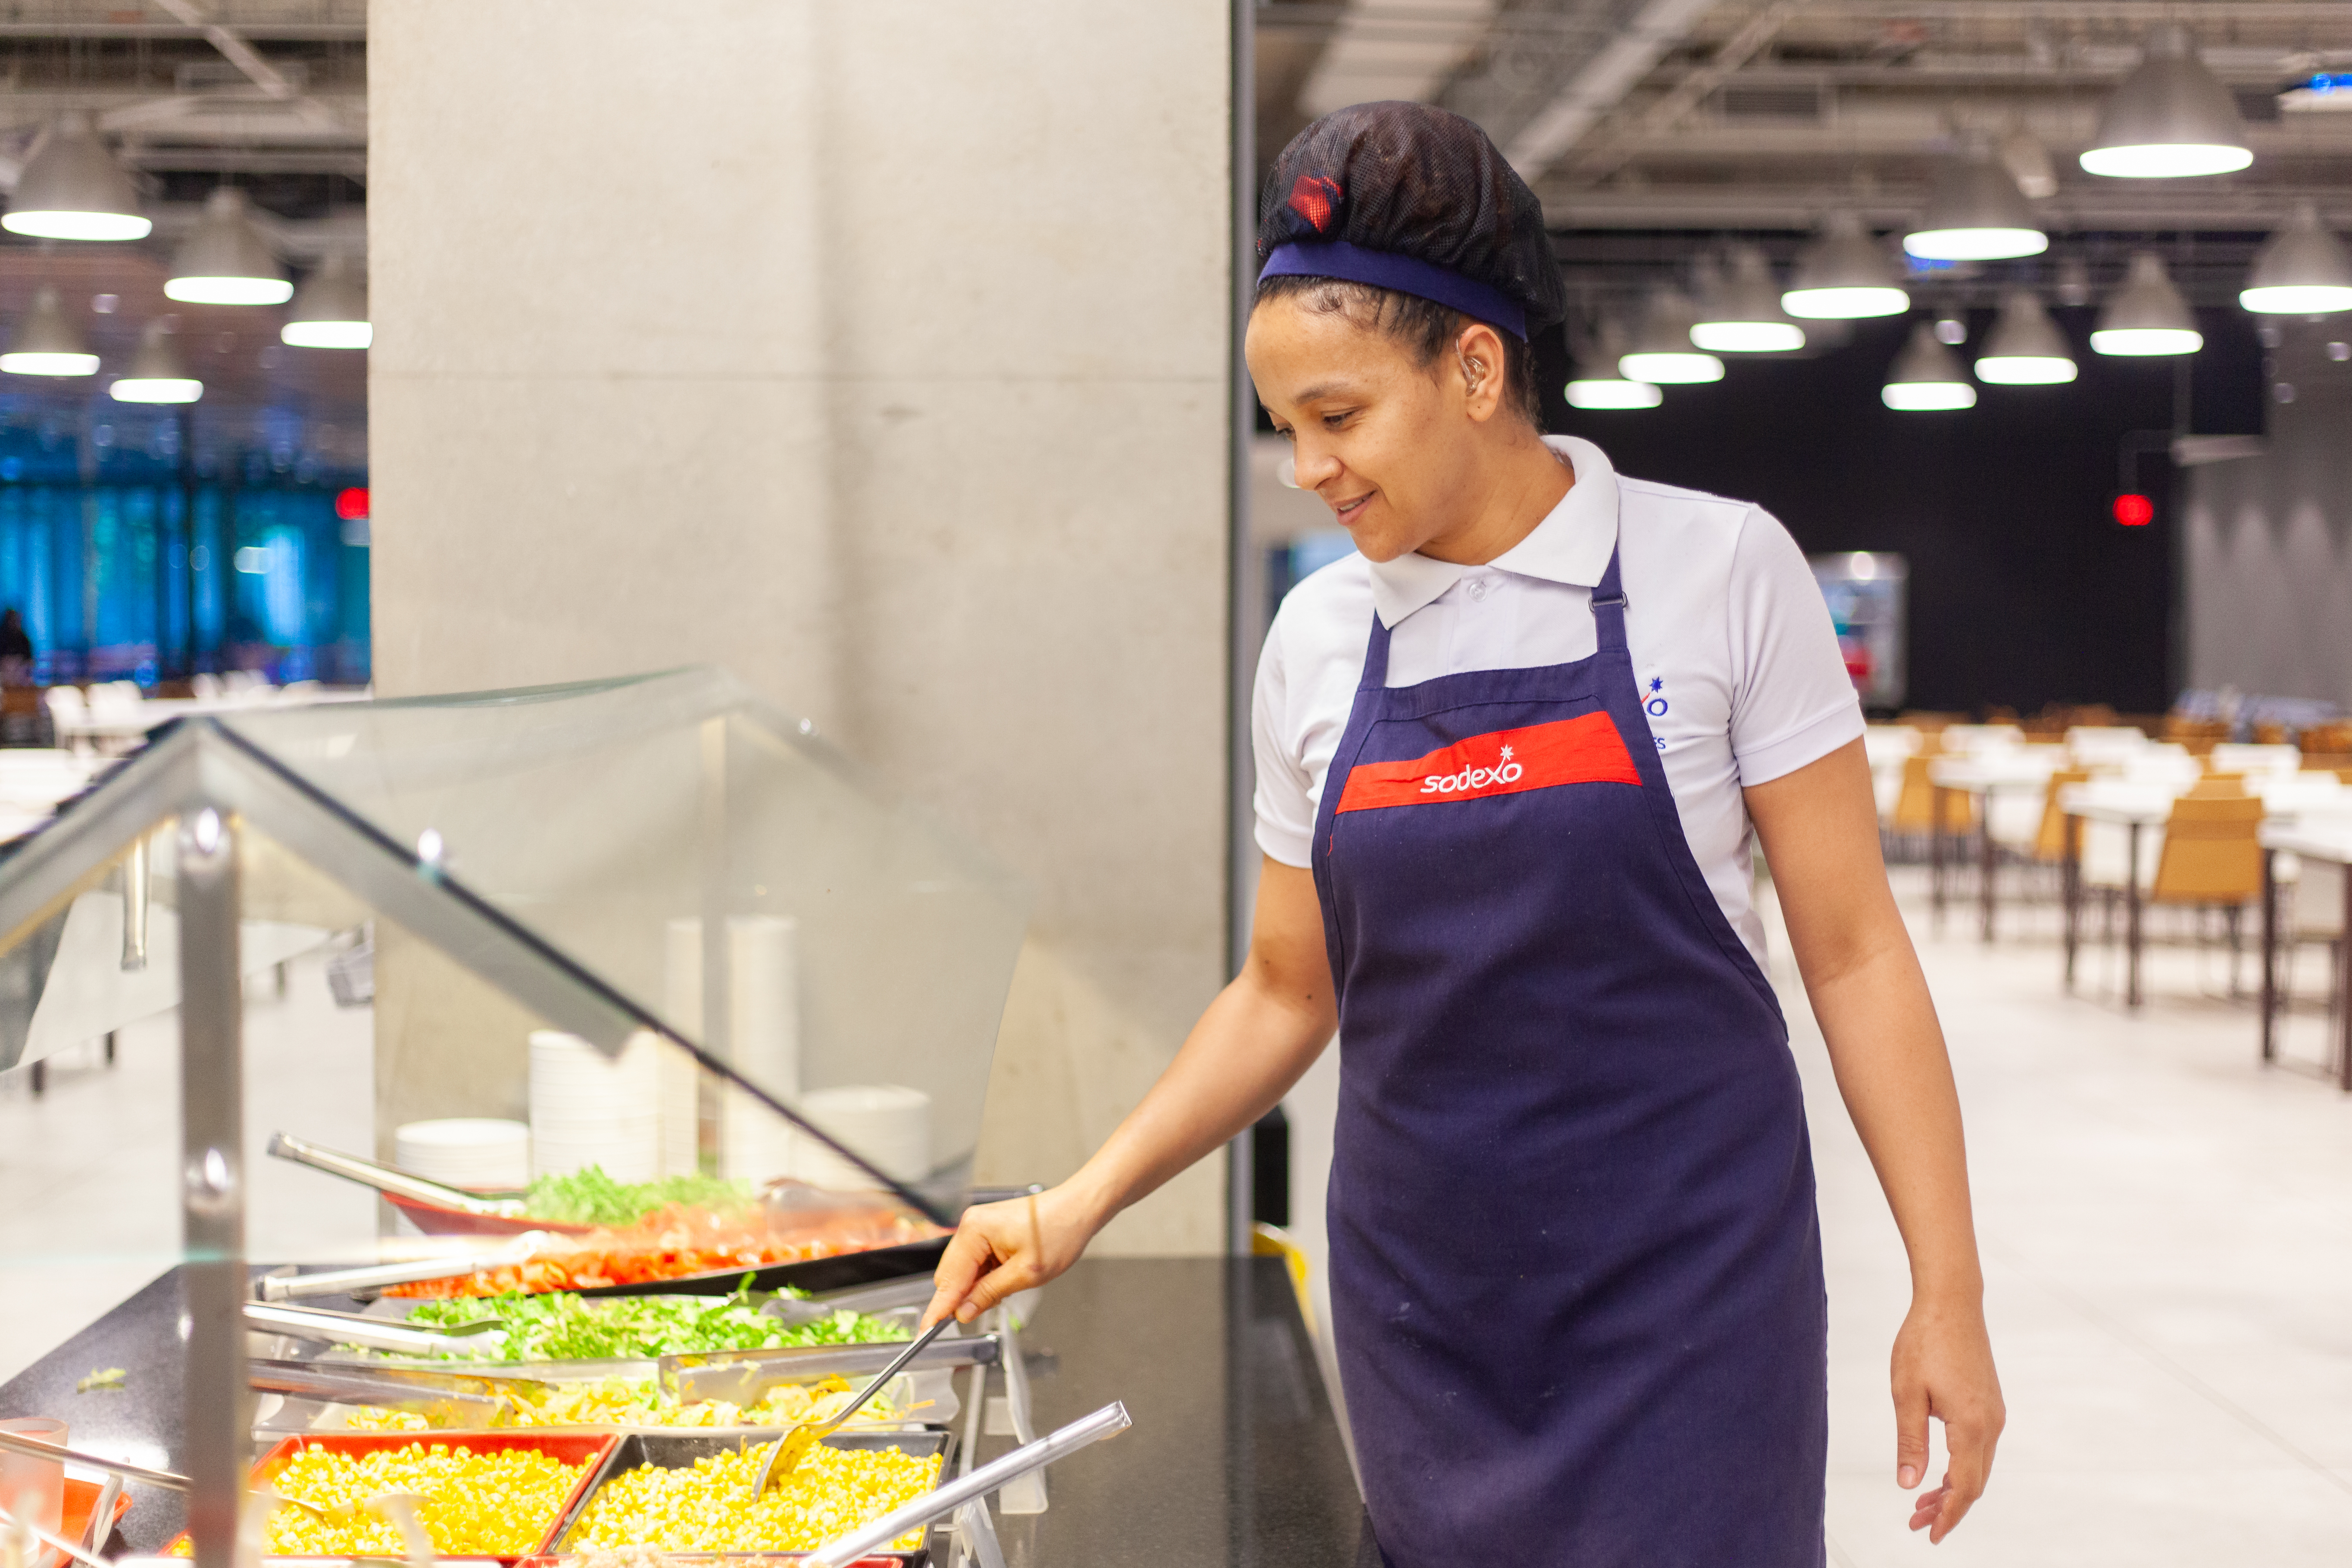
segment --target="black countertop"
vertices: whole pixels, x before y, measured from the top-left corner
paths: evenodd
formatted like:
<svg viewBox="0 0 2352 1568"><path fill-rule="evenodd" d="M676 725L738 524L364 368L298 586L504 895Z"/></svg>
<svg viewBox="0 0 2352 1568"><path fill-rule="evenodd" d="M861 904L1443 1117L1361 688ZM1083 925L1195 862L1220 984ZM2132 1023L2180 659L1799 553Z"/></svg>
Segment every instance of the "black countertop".
<svg viewBox="0 0 2352 1568"><path fill-rule="evenodd" d="M1217 1563L1288 1568L1349 1568L1358 1562L1363 1513L1288 1276L1278 1259L1087 1260L1046 1289L1024 1342L1041 1433L1118 1399L1128 1404L1134 1428L1062 1461L1048 1471L1048 1511L997 1520L1010 1568L1112 1568ZM164 1468L185 1469L181 1401L178 1271L152 1281L0 1389L0 1415L49 1415L68 1420L72 1446ZM181 1499L159 1489L137 1487L114 1549L153 1552L181 1530ZM108 1366L126 1369L123 1390L75 1393L78 1380ZM983 1437L979 1458L988 1459L1013 1446L1008 1437Z"/></svg>

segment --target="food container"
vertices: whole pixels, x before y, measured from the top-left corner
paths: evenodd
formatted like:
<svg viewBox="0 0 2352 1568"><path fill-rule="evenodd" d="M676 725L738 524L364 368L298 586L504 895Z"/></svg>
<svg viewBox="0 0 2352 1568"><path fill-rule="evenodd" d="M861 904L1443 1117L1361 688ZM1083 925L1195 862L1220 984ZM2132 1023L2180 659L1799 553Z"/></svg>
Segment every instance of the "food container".
<svg viewBox="0 0 2352 1568"><path fill-rule="evenodd" d="M474 1454L528 1449L541 1452L568 1466L586 1466L529 1555L547 1553L604 1473L617 1440L612 1433L470 1431L403 1432L299 1436L282 1438L257 1462L250 1475L250 1483L257 1488L273 1481L299 1449L314 1447L353 1457L420 1444L443 1446ZM184 1534L165 1550L176 1555L186 1540ZM512 1563L520 1557L500 1557L498 1562ZM302 1561L289 1555L278 1561Z"/></svg>
<svg viewBox="0 0 2352 1568"><path fill-rule="evenodd" d="M607 1481L645 1465L680 1469L712 1455L773 1442L785 1429L772 1426L692 1432L629 1431L623 1434L593 1479L593 1484L574 1501L555 1541L556 1568L575 1568L584 1549L572 1543L571 1536L596 1494ZM952 1457L953 1436L945 1430L836 1432L823 1439L826 1447L851 1449L895 1448L916 1456L938 1456L940 1471L943 1476ZM748 1564L773 1564L797 1560L806 1553L796 1551L713 1553L663 1553L684 1561L740 1561ZM902 1568L928 1568L932 1532L927 1532L925 1544L911 1552L879 1553L860 1562L888 1563Z"/></svg>

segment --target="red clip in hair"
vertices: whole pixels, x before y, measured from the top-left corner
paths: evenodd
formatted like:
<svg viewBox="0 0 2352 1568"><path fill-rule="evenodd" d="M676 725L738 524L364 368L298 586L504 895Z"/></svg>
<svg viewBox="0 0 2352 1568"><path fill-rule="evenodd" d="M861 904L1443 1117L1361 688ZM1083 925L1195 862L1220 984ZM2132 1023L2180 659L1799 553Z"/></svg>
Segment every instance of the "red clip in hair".
<svg viewBox="0 0 2352 1568"><path fill-rule="evenodd" d="M1326 176L1302 174L1296 181L1286 204L1293 210L1307 220L1318 233L1325 232L1343 195L1337 182Z"/></svg>

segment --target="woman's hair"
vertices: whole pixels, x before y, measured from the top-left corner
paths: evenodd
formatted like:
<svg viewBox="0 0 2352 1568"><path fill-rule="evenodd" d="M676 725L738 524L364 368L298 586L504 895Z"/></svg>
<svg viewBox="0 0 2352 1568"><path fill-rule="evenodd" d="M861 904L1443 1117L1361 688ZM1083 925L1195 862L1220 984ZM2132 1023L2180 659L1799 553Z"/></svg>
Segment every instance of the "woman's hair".
<svg viewBox="0 0 2352 1568"><path fill-rule="evenodd" d="M1284 298L1314 313L1340 315L1360 329L1378 332L1405 348L1426 371L1454 344L1463 330L1476 318L1419 296L1354 281L1318 276L1276 275L1265 278L1256 285L1255 305ZM1518 415L1539 432L1543 425L1531 348L1508 331L1495 328L1503 346L1503 407Z"/></svg>

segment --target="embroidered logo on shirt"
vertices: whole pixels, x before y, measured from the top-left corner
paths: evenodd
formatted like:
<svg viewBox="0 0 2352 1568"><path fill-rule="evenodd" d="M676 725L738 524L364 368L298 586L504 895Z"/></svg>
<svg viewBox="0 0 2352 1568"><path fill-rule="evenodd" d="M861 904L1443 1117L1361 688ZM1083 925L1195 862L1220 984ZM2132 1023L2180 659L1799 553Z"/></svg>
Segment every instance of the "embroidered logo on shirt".
<svg viewBox="0 0 2352 1568"><path fill-rule="evenodd" d="M1640 776L1616 727L1606 711L1593 711L1570 720L1472 737L1416 759L1356 765L1349 773L1335 813L1474 799L1580 783L1640 784Z"/></svg>

